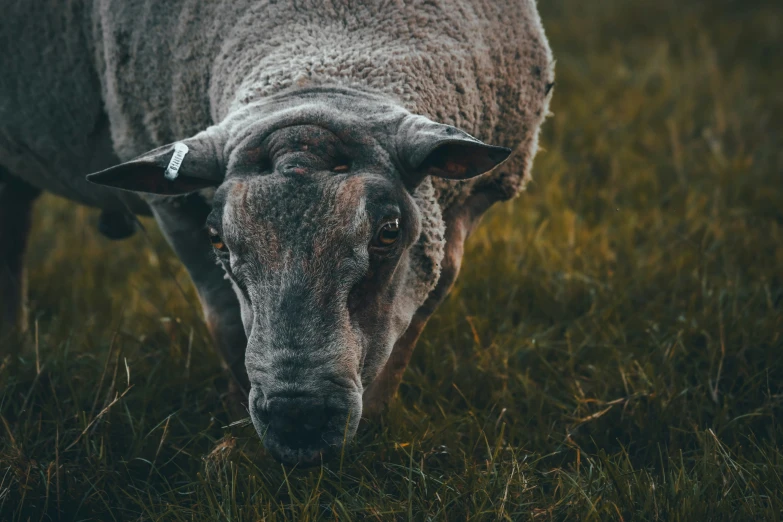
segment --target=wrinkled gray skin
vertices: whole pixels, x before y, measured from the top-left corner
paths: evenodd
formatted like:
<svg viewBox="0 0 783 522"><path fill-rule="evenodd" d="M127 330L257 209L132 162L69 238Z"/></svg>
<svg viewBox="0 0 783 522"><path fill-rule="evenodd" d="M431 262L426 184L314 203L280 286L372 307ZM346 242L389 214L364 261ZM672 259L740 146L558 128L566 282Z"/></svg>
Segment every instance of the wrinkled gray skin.
<svg viewBox="0 0 783 522"><path fill-rule="evenodd" d="M422 327L450 289L459 270L464 240L487 208L520 192L528 178L552 84L551 56L533 1L447 0L423 3L384 2L146 1L71 1L56 7L41 0L15 3L0 21L0 56L0 308L4 325L23 322L23 255L32 203L42 189L103 209L101 231L116 239L132 232L131 214L152 214L190 274L200 296L209 328L228 368L249 395L249 413L268 450L283 463L310 465L354 436L361 416L378 413L394 393ZM164 178L176 142L189 146L176 180ZM392 222L399 222L399 233L386 242L381 231Z"/></svg>

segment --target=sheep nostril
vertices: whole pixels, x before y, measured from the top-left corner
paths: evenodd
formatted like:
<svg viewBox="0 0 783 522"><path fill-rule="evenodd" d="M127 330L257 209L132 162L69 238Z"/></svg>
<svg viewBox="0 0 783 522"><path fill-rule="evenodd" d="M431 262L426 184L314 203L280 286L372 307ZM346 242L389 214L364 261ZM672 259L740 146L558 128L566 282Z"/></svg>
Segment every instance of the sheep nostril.
<svg viewBox="0 0 783 522"><path fill-rule="evenodd" d="M259 419L259 420L265 424L268 424L270 420L270 416L269 411L264 408L257 408L256 410L255 408L255 413Z"/></svg>

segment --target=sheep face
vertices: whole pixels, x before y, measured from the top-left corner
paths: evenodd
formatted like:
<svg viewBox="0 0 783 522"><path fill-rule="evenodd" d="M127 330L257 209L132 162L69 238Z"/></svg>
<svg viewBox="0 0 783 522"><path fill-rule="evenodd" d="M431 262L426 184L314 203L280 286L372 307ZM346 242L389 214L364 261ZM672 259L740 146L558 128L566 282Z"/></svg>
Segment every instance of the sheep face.
<svg viewBox="0 0 783 522"><path fill-rule="evenodd" d="M267 448L280 460L290 463L307 463L354 434L361 415L362 390L374 379L415 312L416 305L405 290L411 274L410 248L420 237L420 216L414 200L405 190L384 178L353 165L359 172L320 171L289 173L285 166L266 176L231 179L220 188L215 200L220 200L208 222L213 239L218 242L217 256L232 282L243 309L243 321L247 337L246 366L251 383L250 415Z"/></svg>

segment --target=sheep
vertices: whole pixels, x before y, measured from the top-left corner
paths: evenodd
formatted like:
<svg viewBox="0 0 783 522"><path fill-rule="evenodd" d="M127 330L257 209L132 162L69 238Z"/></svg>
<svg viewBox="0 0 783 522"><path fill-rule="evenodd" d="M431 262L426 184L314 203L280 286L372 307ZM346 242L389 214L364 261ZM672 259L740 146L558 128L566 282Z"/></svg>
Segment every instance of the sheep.
<svg viewBox="0 0 783 522"><path fill-rule="evenodd" d="M102 210L100 230L110 238L128 237L134 230L134 215L153 215L196 286L208 328L228 370L247 395L251 418L268 451L282 463L308 465L341 446L355 434L360 418L378 416L394 395L422 328L449 292L459 272L465 240L491 204L518 196L529 180L540 127L548 111L553 85L553 60L534 0L234 0L230 1L76 0L58 5L32 0L9 5L0 21L0 41L7 52L0 54L0 283L4 305L0 319L5 325L23 323L23 258L32 205L42 189Z"/></svg>

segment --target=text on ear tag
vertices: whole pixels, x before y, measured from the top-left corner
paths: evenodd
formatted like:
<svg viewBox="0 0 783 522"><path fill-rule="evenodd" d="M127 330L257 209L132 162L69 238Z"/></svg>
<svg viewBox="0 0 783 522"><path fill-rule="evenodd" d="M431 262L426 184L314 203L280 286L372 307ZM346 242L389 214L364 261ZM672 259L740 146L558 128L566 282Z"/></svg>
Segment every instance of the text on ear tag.
<svg viewBox="0 0 783 522"><path fill-rule="evenodd" d="M176 143L174 146L174 153L164 174L165 178L171 181L175 180L178 176L178 172L181 166L185 156L189 150L188 146L183 143Z"/></svg>

